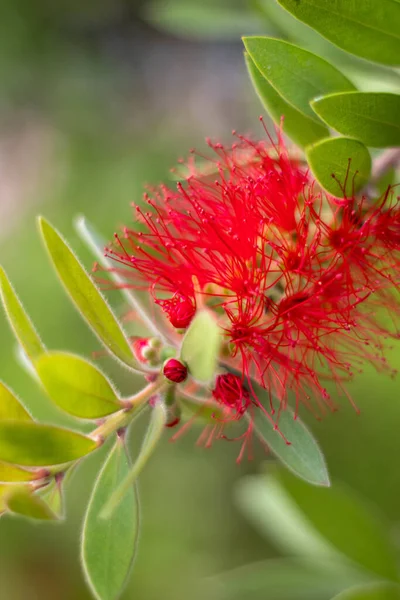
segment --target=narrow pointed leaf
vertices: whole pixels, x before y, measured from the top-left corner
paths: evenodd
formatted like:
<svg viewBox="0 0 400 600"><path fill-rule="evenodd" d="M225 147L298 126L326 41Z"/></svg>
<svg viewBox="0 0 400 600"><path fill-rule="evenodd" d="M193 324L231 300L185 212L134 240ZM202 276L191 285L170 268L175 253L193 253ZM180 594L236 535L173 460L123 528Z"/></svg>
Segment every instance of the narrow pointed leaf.
<svg viewBox="0 0 400 600"><path fill-rule="evenodd" d="M135 360L128 342L119 324L107 303L86 272L72 251L56 230L45 220L41 218L39 223L43 239L57 274L78 310L99 339L110 352L127 366L140 368Z"/></svg>
<svg viewBox="0 0 400 600"><path fill-rule="evenodd" d="M276 124L280 126L282 117L283 117L282 129L298 146L305 146L313 143L329 135L329 131L327 127L306 116L284 100L268 81L261 73L250 56L246 53L245 58L249 74L254 87L261 101Z"/></svg>
<svg viewBox="0 0 400 600"><path fill-rule="evenodd" d="M5 499L5 504L10 512L29 518L41 520L57 520L56 516L50 508L42 498L36 494L32 493L28 486L14 486L8 493Z"/></svg>
<svg viewBox="0 0 400 600"><path fill-rule="evenodd" d="M34 471L30 471L26 470L14 465L0 462L0 483L7 483L28 482L37 479L37 475Z"/></svg>
<svg viewBox="0 0 400 600"><path fill-rule="evenodd" d="M356 586L342 592L335 596L332 600L400 600L400 587L386 582L375 583Z"/></svg>
<svg viewBox="0 0 400 600"><path fill-rule="evenodd" d="M0 461L25 466L47 466L61 464L76 460L86 455L96 449L97 443L88 437L72 431L49 425L45 425L27 421L0 421Z"/></svg>
<svg viewBox="0 0 400 600"><path fill-rule="evenodd" d="M31 421L32 419L31 415L30 415L22 404L8 388L0 381L0 421L4 420L8 420Z"/></svg>
<svg viewBox="0 0 400 600"><path fill-rule="evenodd" d="M155 322L147 313L145 306L146 301L148 301L148 296L147 292L134 291L126 287L126 283L122 277L114 270L109 272L111 279L115 281L120 288L127 302L135 310L143 324L156 336L162 335ZM101 265L107 268L115 266L105 255L106 241L102 239L98 232L95 229L84 217L79 217L76 221L76 230L86 244L96 257Z"/></svg>
<svg viewBox="0 0 400 600"><path fill-rule="evenodd" d="M310 26L336 45L348 52L375 62L394 66L400 64L400 5L398 0L364 0L360 2L345 0L278 0L279 4L298 19Z"/></svg>
<svg viewBox="0 0 400 600"><path fill-rule="evenodd" d="M31 378L35 380L36 383L40 381L38 377L37 373L33 364L22 347L18 343L15 348L15 357L18 363Z"/></svg>
<svg viewBox="0 0 400 600"><path fill-rule="evenodd" d="M258 526L286 552L295 553L300 559L308 561L325 560L334 562L347 568L357 569L368 577L398 580L395 550L390 540L389 527L375 511L358 498L354 493L336 482L330 489L311 487L282 469L277 469L266 476L248 477L238 487L238 499L241 506L250 519Z"/></svg>
<svg viewBox="0 0 400 600"><path fill-rule="evenodd" d="M181 359L186 363L193 378L204 383L211 381L215 374L221 342L221 331L213 314L207 310L202 310L198 312L190 325L182 343L181 352Z"/></svg>
<svg viewBox="0 0 400 600"><path fill-rule="evenodd" d="M159 401L152 410L150 422L138 456L126 476L115 489L101 512L101 518L106 520L111 518L114 513L118 511L121 504L124 500L134 484L156 448L164 430L166 422L167 414L165 408Z"/></svg>
<svg viewBox="0 0 400 600"><path fill-rule="evenodd" d="M96 482L88 507L83 528L82 543L82 559L86 575L95 596L99 600L115 600L120 594L125 584L132 565L136 548L139 525L139 504L136 486L132 485L121 501L118 511L114 512L107 521L100 518L100 513L111 494L124 480L129 471L129 462L122 442L119 438L108 456Z"/></svg>
<svg viewBox="0 0 400 600"><path fill-rule="evenodd" d="M359 581L358 573L352 577L342 571L323 570L317 561L308 564L288 558L279 558L260 561L226 571L210 577L204 581L205 592L204 597L209 597L227 600L305 600L322 600Z"/></svg>
<svg viewBox="0 0 400 600"><path fill-rule="evenodd" d="M46 352L45 348L31 321L27 315L20 301L8 279L4 270L0 266L0 292L2 300L8 319L16 337L30 359L34 359Z"/></svg>
<svg viewBox="0 0 400 600"><path fill-rule="evenodd" d="M38 374L48 394L55 404L68 413L81 418L96 419L113 413L121 409L121 404L115 392L110 383L99 369L86 360L78 356L61 352L51 352L41 357L36 364Z"/></svg>
<svg viewBox="0 0 400 600"><path fill-rule="evenodd" d="M321 140L313 145L307 147L306 152L307 159L314 175L322 187L331 194L337 197L352 196L354 192L359 190L368 182L371 171L371 157L365 145L358 141L350 138L340 137Z"/></svg>
<svg viewBox="0 0 400 600"><path fill-rule="evenodd" d="M315 485L322 486L330 486L330 481L325 460L320 448L312 434L298 417L296 419L290 407L280 413L278 425L279 430L275 429L274 424L262 409L256 407L250 417L252 421L257 435L270 449L281 462L297 476ZM255 389L258 399L264 407L268 405L267 393L257 385Z"/></svg>
<svg viewBox="0 0 400 600"><path fill-rule="evenodd" d="M278 482L300 510L312 527L336 550L359 566L372 573L385 579L398 580L398 574L396 552L390 538L389 524L385 522L382 516L350 490L336 482L332 489L311 488L288 473L281 470L277 475Z"/></svg>
<svg viewBox="0 0 400 600"><path fill-rule="evenodd" d="M379 92L348 92L328 95L317 99L312 102L312 107L317 114L322 119L331 127L342 134L356 139L371 147L383 147L400 146L400 95L396 94Z"/></svg>
<svg viewBox="0 0 400 600"><path fill-rule="evenodd" d="M310 106L310 101L323 95L338 92L351 91L355 89L354 85L337 69L325 60L306 50L282 40L264 37L245 37L244 42L247 51L261 73L284 100L304 115L321 125L322 123Z"/></svg>

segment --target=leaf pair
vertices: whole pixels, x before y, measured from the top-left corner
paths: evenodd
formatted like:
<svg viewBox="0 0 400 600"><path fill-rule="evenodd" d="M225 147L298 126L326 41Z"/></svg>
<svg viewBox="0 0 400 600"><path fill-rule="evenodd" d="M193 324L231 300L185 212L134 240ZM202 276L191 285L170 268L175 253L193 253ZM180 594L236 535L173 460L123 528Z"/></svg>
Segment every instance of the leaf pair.
<svg viewBox="0 0 400 600"><path fill-rule="evenodd" d="M371 172L371 159L368 151L363 143L350 137L338 138L328 138L329 130L314 108L318 98L340 93L355 94L355 87L340 71L323 59L308 51L282 40L259 37L250 37L243 40L247 51L246 60L251 78L258 94L277 123L283 115L283 130L301 146L306 146L306 155L314 174L320 183L327 191L336 196L350 195L365 185Z"/></svg>
<svg viewBox="0 0 400 600"><path fill-rule="evenodd" d="M96 448L96 444L93 440L75 432L66 430L58 427L36 423L22 404L4 384L0 383L0 462L10 463L10 467L0 465L0 481L6 481L12 477L12 481L30 480L31 477L12 465L35 467L47 466L66 463L84 456ZM1 474L3 468L3 477Z"/></svg>

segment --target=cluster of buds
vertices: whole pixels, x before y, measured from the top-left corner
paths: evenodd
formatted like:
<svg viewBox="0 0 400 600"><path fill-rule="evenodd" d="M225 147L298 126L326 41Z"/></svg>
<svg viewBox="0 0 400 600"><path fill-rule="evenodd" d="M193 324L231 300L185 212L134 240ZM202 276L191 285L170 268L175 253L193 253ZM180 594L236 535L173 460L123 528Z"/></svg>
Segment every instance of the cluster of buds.
<svg viewBox="0 0 400 600"><path fill-rule="evenodd" d="M399 305L395 292L400 280L400 203L392 186L376 201L357 194L336 198L325 193L313 178L305 164L290 157L282 142L256 142L238 135L237 140L229 149L218 143L208 142L213 155L202 158L203 165L197 167L195 154L188 162L188 173L174 188L159 186L144 196L149 209L135 204L136 219L140 227L126 227L107 251L107 256L115 261L114 269L126 288L149 289L155 310L159 305L168 321L168 335L176 341L191 322L198 309L205 307L214 312L224 337L220 365L240 371L241 376L221 374L215 379L211 397L230 412L228 419L240 419L255 406L273 415L275 398L283 411L292 397L296 413L302 403L318 415L337 406L325 385L333 383L338 394L346 393L345 384L368 361L378 369L390 371L384 356L385 340L399 337L398 329L388 327L399 313ZM162 369L167 379L179 383L186 380L186 366L170 359ZM269 406L261 405L251 382L265 389L270 397Z"/></svg>

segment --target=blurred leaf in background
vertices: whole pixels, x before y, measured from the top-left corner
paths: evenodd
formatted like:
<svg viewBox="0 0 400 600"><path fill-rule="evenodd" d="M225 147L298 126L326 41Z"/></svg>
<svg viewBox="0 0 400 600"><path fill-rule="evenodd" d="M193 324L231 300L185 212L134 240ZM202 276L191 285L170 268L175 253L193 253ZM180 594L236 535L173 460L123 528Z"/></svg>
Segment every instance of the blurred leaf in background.
<svg viewBox="0 0 400 600"><path fill-rule="evenodd" d="M400 80L397 72L346 54L271 0L214 3L210 12L206 3L183 2L165 17L155 2L118 0L60 2L19 0L3 0L0 28L0 213L1 259L47 345L89 355L99 349L96 338L85 330L49 268L34 227L34 213L43 212L67 235L88 269L93 261L73 231L74 215L85 213L107 240L116 227L131 220L130 201L140 199L143 183L165 179L170 165L203 135L220 135L229 140L231 127L258 132L255 118L260 108L252 93L242 61L242 46L237 34L274 35L317 53L340 68L362 91L395 90ZM142 503L145 515L135 573L122 598L144 600L205 598L198 581L215 576L210 596L216 600L243 598L327 600L354 583L369 583L372 575L345 569L343 561L335 571L298 561L281 558L287 548L278 549L264 523L269 496L263 481L247 500L251 514L263 514L254 529L231 500L234 484L247 473L253 474L260 450L252 463L235 466L236 449L227 444L206 451L193 448L198 434L195 430L177 444L165 443L141 478ZM319 424L309 415L301 416L318 437L326 455L333 480L343 481L378 506L391 525L398 520L400 484L398 457L400 453L398 383L367 369L350 388L352 397L361 410L361 417L346 405ZM6 600L89 600L91 596L80 573L78 533L95 476L106 457L102 449L75 473L66 495L69 522L37 527L13 518L1 519L0 552L0 590ZM2 375L36 417L60 425L69 424L14 361L12 336L3 320L1 350ZM384 525L383 530L373 528L373 540L364 561L393 578L393 548ZM314 497L311 486L303 489L304 506L323 524L336 508L333 500ZM131 376L96 355L121 390L132 384ZM145 429L140 421L129 445L137 452ZM115 293L108 296L116 311L124 310L124 300ZM400 351L396 345L391 352L392 363L400 368ZM307 534L304 547L313 549L314 534ZM363 527L358 512L351 525ZM361 540L366 532L357 529Z"/></svg>

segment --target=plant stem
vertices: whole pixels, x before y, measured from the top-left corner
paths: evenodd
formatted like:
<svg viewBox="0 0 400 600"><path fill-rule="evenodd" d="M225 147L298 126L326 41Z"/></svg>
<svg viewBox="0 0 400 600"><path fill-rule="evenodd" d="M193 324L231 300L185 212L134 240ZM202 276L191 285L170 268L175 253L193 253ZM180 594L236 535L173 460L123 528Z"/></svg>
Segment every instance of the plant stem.
<svg viewBox="0 0 400 600"><path fill-rule="evenodd" d="M108 417L105 422L93 431L90 435L90 437L101 442L108 437L108 436L122 428L127 426L137 412L142 409L147 401L166 384L164 378L160 377L155 382L151 383L127 401L127 406L122 410Z"/></svg>

